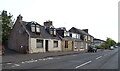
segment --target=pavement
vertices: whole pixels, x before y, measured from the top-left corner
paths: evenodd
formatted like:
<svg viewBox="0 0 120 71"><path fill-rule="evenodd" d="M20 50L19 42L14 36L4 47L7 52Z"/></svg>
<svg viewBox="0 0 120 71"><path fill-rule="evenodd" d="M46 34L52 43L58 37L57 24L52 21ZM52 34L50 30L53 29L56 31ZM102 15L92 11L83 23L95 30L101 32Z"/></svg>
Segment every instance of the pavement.
<svg viewBox="0 0 120 71"><path fill-rule="evenodd" d="M40 53L28 54L24 54L18 53L14 51L7 49L6 48L5 54L6 55L2 56L2 64L7 63L12 63L24 61L35 59L45 58L50 57L64 56L66 55L79 54L87 52L85 51L73 51L59 52L52 52ZM101 51L103 51L99 49L98 52Z"/></svg>

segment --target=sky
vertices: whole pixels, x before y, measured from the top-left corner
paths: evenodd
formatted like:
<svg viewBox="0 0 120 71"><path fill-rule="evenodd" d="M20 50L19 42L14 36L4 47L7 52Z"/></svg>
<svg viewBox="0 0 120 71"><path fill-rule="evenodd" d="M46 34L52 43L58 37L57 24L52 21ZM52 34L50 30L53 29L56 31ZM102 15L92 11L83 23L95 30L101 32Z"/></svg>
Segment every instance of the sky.
<svg viewBox="0 0 120 71"><path fill-rule="evenodd" d="M66 27L67 31L68 30L72 27L75 27L81 29L89 29L89 34L90 34L96 38L104 40L106 40L107 37L111 38L117 42L118 42L118 3L120 0L0 0L0 11L5 10L11 13L15 19L16 19L19 14L20 14L23 16L23 20L26 21L35 21L39 23L41 25L43 25L43 21L44 22L48 20L54 21L53 22L53 24L56 28L61 27Z"/></svg>

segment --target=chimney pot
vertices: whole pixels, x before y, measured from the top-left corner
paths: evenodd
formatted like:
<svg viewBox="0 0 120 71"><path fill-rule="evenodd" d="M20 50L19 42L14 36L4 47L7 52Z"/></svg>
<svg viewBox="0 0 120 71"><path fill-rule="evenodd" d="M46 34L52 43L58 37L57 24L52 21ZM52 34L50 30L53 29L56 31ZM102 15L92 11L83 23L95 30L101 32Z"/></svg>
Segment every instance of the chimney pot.
<svg viewBox="0 0 120 71"><path fill-rule="evenodd" d="M17 19L22 22L22 18L23 18L20 13L18 17L17 18Z"/></svg>

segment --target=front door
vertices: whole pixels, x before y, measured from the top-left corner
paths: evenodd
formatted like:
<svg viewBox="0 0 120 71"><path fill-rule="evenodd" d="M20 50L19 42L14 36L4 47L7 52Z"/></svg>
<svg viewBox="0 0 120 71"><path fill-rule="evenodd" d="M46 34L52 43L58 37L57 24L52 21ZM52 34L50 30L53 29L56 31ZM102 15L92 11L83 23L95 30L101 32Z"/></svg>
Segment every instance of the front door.
<svg viewBox="0 0 120 71"><path fill-rule="evenodd" d="M48 40L45 40L45 49L47 53L48 50Z"/></svg>

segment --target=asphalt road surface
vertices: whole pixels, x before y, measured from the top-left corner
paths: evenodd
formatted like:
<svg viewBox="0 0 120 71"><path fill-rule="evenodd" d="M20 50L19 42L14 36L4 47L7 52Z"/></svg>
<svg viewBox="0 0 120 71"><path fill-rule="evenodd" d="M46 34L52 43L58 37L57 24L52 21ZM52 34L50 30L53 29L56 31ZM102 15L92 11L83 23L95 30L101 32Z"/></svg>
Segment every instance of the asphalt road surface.
<svg viewBox="0 0 120 71"><path fill-rule="evenodd" d="M2 68L5 69L118 69L118 48L113 49L115 50L106 50L95 53L89 53L77 54L62 56L54 57L50 57L42 59L39 59L27 61L16 63L11 64L9 63Z"/></svg>

